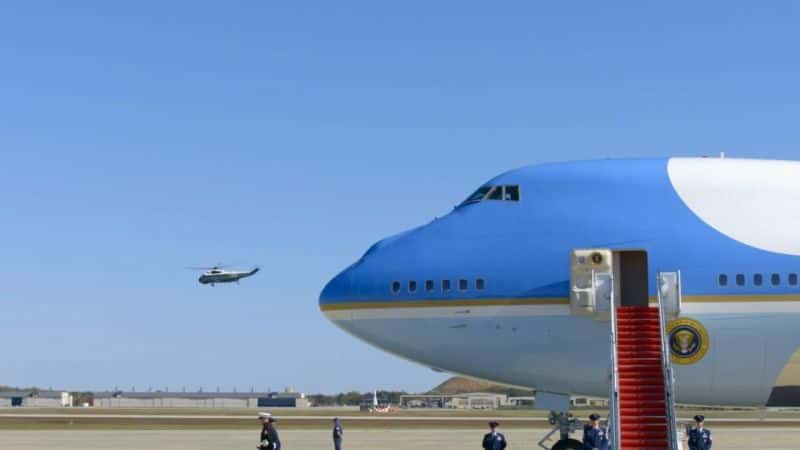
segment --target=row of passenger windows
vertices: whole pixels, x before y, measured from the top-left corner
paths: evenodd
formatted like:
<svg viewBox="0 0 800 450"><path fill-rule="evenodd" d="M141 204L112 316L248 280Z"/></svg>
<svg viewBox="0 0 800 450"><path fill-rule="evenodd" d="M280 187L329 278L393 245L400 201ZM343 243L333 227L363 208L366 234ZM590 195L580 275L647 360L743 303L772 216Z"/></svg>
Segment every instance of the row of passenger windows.
<svg viewBox="0 0 800 450"><path fill-rule="evenodd" d="M492 186L488 185L484 185L477 190L464 201L461 205L479 202L486 200L512 201L517 202L520 200L520 189L519 185Z"/></svg>
<svg viewBox="0 0 800 450"><path fill-rule="evenodd" d="M752 274L751 283L754 286L763 286L765 283L765 276L760 273ZM769 284L773 286L780 286L782 283L782 275L777 273L772 273L769 277ZM735 286L745 286L747 283L747 276L744 274L736 274L734 277ZM786 277L786 282L791 286L798 286L798 273L789 273ZM729 278L727 274L718 274L718 284L721 286L728 286L729 282Z"/></svg>
<svg viewBox="0 0 800 450"><path fill-rule="evenodd" d="M444 279L438 283L433 280L426 280L424 283L424 288L425 292L430 293L439 291L444 292L449 292L453 290L453 283L448 279ZM465 279L459 279L457 282L458 291L468 291L471 287L471 280ZM417 292L419 287L417 281L412 280L407 282L407 292L412 294ZM481 291L485 290L486 286L485 280L481 278L474 279L474 289ZM396 294L400 293L403 284L399 281L392 281L391 288L392 293Z"/></svg>

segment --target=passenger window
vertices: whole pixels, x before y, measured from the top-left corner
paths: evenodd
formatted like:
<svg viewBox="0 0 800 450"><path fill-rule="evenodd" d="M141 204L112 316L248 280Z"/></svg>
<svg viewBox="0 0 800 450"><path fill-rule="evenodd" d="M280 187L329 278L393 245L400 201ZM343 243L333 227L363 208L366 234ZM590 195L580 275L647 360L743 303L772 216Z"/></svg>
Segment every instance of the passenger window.
<svg viewBox="0 0 800 450"><path fill-rule="evenodd" d="M773 273L771 276L771 283L773 286L777 286L780 285L780 275L776 273Z"/></svg>
<svg viewBox="0 0 800 450"><path fill-rule="evenodd" d="M721 286L727 286L728 282L728 278L726 274L720 274L718 277L718 284Z"/></svg>
<svg viewBox="0 0 800 450"><path fill-rule="evenodd" d="M761 274L754 274L753 279L753 284L756 286L761 286L763 283L763 275Z"/></svg>
<svg viewBox="0 0 800 450"><path fill-rule="evenodd" d="M433 292L435 288L435 284L433 280L426 280L425 283L425 290L428 292Z"/></svg>
<svg viewBox="0 0 800 450"><path fill-rule="evenodd" d="M504 200L511 201L520 201L520 191L518 185L512 185L510 186L505 186Z"/></svg>
<svg viewBox="0 0 800 450"><path fill-rule="evenodd" d="M476 289L479 290L484 290L485 288L485 280L481 278L478 278L476 281Z"/></svg>
<svg viewBox="0 0 800 450"><path fill-rule="evenodd" d="M442 289L444 292L448 292L451 291L451 281L449 280L442 280Z"/></svg>
<svg viewBox="0 0 800 450"><path fill-rule="evenodd" d="M410 293L415 293L417 290L417 282L415 281L409 281L408 285L408 289Z"/></svg>
<svg viewBox="0 0 800 450"><path fill-rule="evenodd" d="M742 274L737 274L736 277L736 282L737 286L744 286L745 284L745 276Z"/></svg>
<svg viewBox="0 0 800 450"><path fill-rule="evenodd" d="M492 191L488 194L487 199L490 200L503 200L503 187L501 186L497 186L492 189Z"/></svg>
<svg viewBox="0 0 800 450"><path fill-rule="evenodd" d="M392 293L396 294L399 293L399 292L401 288L401 283L398 281L393 281L391 287Z"/></svg>
<svg viewBox="0 0 800 450"><path fill-rule="evenodd" d="M468 280L464 279L460 279L458 284L459 286L459 290L464 291L466 291L468 288Z"/></svg>
<svg viewBox="0 0 800 450"><path fill-rule="evenodd" d="M794 286L796 286L798 283L798 275L795 273L790 273L788 276L788 281L789 285Z"/></svg>

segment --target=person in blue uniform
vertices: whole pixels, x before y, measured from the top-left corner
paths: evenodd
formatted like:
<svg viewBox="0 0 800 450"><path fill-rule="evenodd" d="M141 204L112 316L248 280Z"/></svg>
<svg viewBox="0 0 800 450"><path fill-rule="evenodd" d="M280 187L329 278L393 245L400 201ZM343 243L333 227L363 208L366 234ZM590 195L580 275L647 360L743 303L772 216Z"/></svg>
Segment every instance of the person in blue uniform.
<svg viewBox="0 0 800 450"><path fill-rule="evenodd" d="M334 445L334 450L341 450L342 448L343 432L343 428L338 418L338 417L333 419L334 424L332 432L333 441Z"/></svg>
<svg viewBox="0 0 800 450"><path fill-rule="evenodd" d="M507 442L505 436L497 431L497 427L499 426L499 422L493 421L488 423L491 431L484 436L482 443L482 448L485 450L503 450L507 447Z"/></svg>
<svg viewBox="0 0 800 450"><path fill-rule="evenodd" d="M594 413L589 416L590 421L590 425L584 429L583 444L584 450L609 450L609 442L606 428L600 425L600 415Z"/></svg>
<svg viewBox="0 0 800 450"><path fill-rule="evenodd" d="M712 447L712 442L711 431L704 427L704 422L705 418L701 414L694 417L696 425L695 428L691 429L688 434L688 444L689 450L710 450Z"/></svg>

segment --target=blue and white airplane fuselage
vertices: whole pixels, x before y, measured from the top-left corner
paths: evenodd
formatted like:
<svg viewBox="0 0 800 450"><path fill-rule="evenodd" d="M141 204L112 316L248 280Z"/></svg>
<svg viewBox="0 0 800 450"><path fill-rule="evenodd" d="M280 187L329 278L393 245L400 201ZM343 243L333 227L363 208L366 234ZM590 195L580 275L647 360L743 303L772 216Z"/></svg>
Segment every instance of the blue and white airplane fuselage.
<svg viewBox="0 0 800 450"><path fill-rule="evenodd" d="M656 272L681 270L683 302L681 314L705 327L707 351L691 363L675 365L678 402L707 404L765 405L779 375L800 344L800 162L698 158L676 158L649 160L609 160L547 164L512 170L491 180L464 204L431 223L375 243L360 259L330 281L320 295L320 307L328 319L351 334L389 352L439 370L550 392L607 396L609 373L609 323L570 312L570 252L578 247L646 251L650 297L656 297Z"/></svg>

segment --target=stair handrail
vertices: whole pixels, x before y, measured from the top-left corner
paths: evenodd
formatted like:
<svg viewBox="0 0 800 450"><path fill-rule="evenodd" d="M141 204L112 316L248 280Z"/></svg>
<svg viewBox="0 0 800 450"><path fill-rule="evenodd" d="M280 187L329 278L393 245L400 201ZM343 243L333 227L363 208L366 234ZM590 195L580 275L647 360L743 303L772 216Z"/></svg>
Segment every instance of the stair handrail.
<svg viewBox="0 0 800 450"><path fill-rule="evenodd" d="M679 450L678 441L678 434L675 411L674 384L674 377L669 340L669 336L666 331L667 321L665 307L661 290L662 282L662 272L658 272L657 277L657 295L660 325L660 333L662 364L666 410L667 428L668 432L669 450ZM675 288L679 291L675 294L680 296L680 271L676 272L676 284Z"/></svg>
<svg viewBox="0 0 800 450"><path fill-rule="evenodd" d="M609 304L611 329L610 333L611 353L611 373L609 401L610 403L610 415L607 426L609 437L610 450L621 450L620 417L619 394L619 374L617 344L617 308L615 299L614 280L613 273L609 278L609 287L610 297ZM593 281L595 281L595 274L593 270Z"/></svg>

